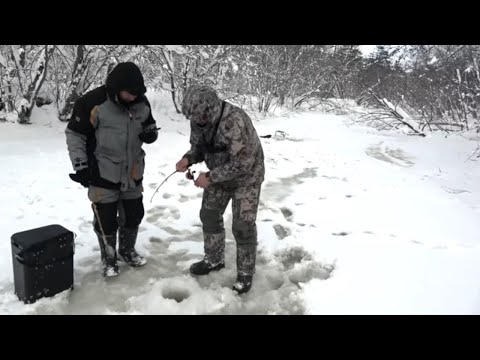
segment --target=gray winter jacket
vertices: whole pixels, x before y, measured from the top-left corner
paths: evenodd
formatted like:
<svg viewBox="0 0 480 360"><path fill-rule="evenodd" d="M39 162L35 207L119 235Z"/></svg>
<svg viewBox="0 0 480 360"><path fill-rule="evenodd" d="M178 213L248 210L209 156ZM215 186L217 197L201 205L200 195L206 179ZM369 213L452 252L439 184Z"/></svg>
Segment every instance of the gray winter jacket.
<svg viewBox="0 0 480 360"><path fill-rule="evenodd" d="M97 186L125 191L136 187L142 182L145 165L145 153L142 148L143 142L138 137L146 127L156 127L148 101L144 95L140 95L134 103L128 104L122 104L114 94L107 94L107 88L102 86L86 94L75 102L73 114L66 129L66 135L69 154L73 167L77 171L88 168L90 176L90 184Z"/></svg>

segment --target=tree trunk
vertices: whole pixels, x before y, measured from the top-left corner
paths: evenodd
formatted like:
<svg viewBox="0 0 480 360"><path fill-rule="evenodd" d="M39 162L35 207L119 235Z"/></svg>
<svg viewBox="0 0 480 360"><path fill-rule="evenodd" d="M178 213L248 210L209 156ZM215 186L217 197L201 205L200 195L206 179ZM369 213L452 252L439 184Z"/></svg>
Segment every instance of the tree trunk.
<svg viewBox="0 0 480 360"><path fill-rule="evenodd" d="M12 85L11 83L13 76L12 77L13 69L8 76L6 81L7 87L6 85L6 90L7 90L5 94L6 96L6 108L7 112L12 112L14 109L15 108L13 99L12 90Z"/></svg>
<svg viewBox="0 0 480 360"><path fill-rule="evenodd" d="M173 103L177 113L180 114L181 112L178 107L176 99L176 90L174 74L174 69L173 56L172 51L166 50L167 49L162 49L161 53L166 63L168 68L168 72L171 88L170 90L172 98Z"/></svg>
<svg viewBox="0 0 480 360"><path fill-rule="evenodd" d="M44 51L44 60L40 62L39 66L35 75L35 78L29 86L27 92L24 96L20 104L20 110L18 116L18 122L22 124L26 124L30 123L30 118L33 108L35 104L34 100L36 97L45 79L47 71L48 66L48 62L55 48L53 45L50 49L46 44Z"/></svg>
<svg viewBox="0 0 480 360"><path fill-rule="evenodd" d="M77 89L81 79L83 78L84 74L87 69L87 65L85 62L85 45L78 45L77 50L76 59L73 68L71 82L66 98L63 108L59 113L59 120L64 122L69 120L73 111L74 104L83 93L83 89Z"/></svg>

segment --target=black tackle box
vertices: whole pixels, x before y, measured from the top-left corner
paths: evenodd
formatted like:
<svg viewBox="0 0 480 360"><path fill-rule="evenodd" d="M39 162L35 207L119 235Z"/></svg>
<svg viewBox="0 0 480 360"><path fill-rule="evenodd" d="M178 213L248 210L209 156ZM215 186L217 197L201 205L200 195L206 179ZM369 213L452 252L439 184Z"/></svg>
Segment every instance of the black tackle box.
<svg viewBox="0 0 480 360"><path fill-rule="evenodd" d="M11 236L12 257L15 293L21 301L27 304L32 303L43 297L50 297L68 289L73 289L74 233L59 225L51 225L16 233Z"/></svg>

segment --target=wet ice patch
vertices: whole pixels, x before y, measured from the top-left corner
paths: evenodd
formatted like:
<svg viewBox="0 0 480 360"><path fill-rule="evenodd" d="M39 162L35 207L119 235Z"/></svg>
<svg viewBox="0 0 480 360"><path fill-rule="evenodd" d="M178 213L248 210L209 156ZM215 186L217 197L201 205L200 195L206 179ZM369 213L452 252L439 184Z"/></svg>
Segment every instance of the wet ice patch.
<svg viewBox="0 0 480 360"><path fill-rule="evenodd" d="M311 254L302 247L298 246L284 249L275 253L275 257L278 262L283 265L284 268L288 270L294 267L296 263L300 263L303 261L310 261L313 259Z"/></svg>
<svg viewBox="0 0 480 360"><path fill-rule="evenodd" d="M333 270L333 265L328 265L326 266L314 261L305 261L302 263L295 264L294 268L289 272L288 277L291 282L295 284L306 283L314 279L325 280L329 278L331 273Z"/></svg>
<svg viewBox="0 0 480 360"><path fill-rule="evenodd" d="M404 167L410 167L414 165L414 162L412 161L412 157L408 155L405 151L399 148L392 148L383 145L383 141L378 144L374 145L370 145L365 151L367 155L373 158L396 165Z"/></svg>
<svg viewBox="0 0 480 360"><path fill-rule="evenodd" d="M281 225L279 224L275 224L274 227L275 232L279 240L281 240L290 235L290 231Z"/></svg>
<svg viewBox="0 0 480 360"><path fill-rule="evenodd" d="M280 209L284 217L287 221L291 221L292 220L293 212L289 209L284 207Z"/></svg>
<svg viewBox="0 0 480 360"><path fill-rule="evenodd" d="M150 223L155 223L157 220L162 219L166 220L171 219L178 220L180 217L180 213L178 209L178 208L171 206L156 206L147 211L148 217L147 215L146 221Z"/></svg>

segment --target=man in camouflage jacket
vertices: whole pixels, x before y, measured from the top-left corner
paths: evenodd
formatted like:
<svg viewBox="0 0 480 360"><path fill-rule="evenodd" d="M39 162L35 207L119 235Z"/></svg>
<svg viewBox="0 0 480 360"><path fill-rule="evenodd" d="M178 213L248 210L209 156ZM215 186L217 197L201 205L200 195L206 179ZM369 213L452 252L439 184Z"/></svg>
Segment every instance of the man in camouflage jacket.
<svg viewBox="0 0 480 360"><path fill-rule="evenodd" d="M186 172L191 165L204 161L210 171L199 175L194 184L204 189L200 218L203 225L205 255L203 260L190 266L190 273L197 275L205 275L214 270L219 270L225 267L224 255L225 251L225 233L223 215L231 199L233 218L232 229L237 245L237 280L232 288L240 294L250 290L255 269L257 242L256 220L260 194L265 172L263 151L260 140L249 116L240 108L219 99L215 91L211 87L194 85L186 90L182 106L182 112L190 121L191 129L190 140L191 148L176 165L177 171Z"/></svg>

